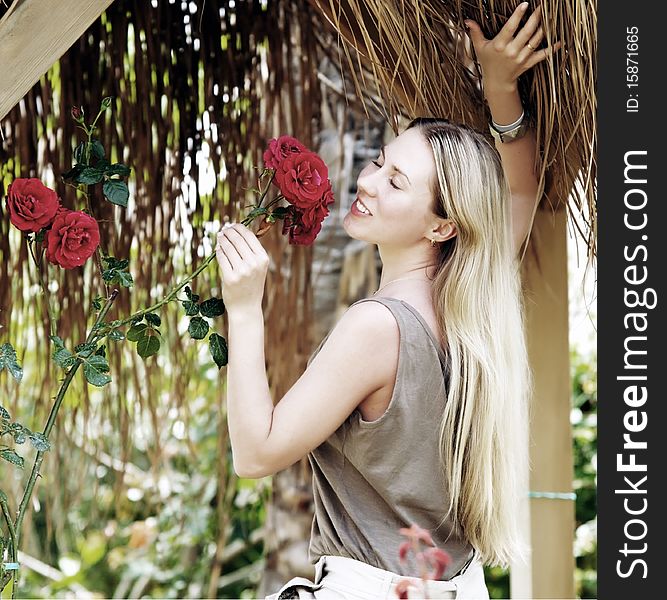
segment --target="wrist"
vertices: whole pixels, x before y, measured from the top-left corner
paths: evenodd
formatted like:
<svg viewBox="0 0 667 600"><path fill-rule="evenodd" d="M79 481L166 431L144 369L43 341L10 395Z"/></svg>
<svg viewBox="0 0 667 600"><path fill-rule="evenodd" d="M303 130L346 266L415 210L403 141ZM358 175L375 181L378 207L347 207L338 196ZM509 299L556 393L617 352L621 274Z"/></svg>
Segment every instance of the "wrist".
<svg viewBox="0 0 667 600"><path fill-rule="evenodd" d="M484 94L488 101L489 96L493 97L498 96L504 96L518 94L518 86L517 79L513 81L488 81L483 83Z"/></svg>
<svg viewBox="0 0 667 600"><path fill-rule="evenodd" d="M227 318L230 326L245 326L249 324L259 322L263 323L263 314L261 304L243 305L227 309Z"/></svg>

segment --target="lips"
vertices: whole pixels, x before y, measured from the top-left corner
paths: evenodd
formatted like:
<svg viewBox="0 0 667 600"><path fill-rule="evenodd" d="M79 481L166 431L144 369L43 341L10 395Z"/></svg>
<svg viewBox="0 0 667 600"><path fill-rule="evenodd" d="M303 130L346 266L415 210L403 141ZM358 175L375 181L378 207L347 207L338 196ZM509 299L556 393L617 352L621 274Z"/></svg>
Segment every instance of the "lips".
<svg viewBox="0 0 667 600"><path fill-rule="evenodd" d="M363 208L368 211L368 213L371 217L373 214L370 208L364 204L359 196L358 195L356 199L357 203L357 207L362 208Z"/></svg>

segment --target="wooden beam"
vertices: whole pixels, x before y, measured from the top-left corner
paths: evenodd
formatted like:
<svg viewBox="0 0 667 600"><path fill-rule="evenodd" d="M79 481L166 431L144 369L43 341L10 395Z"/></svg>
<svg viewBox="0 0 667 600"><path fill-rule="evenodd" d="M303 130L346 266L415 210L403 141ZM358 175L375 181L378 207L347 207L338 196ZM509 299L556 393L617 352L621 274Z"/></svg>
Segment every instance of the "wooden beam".
<svg viewBox="0 0 667 600"><path fill-rule="evenodd" d="M28 92L39 79L76 41L114 0L57 0L16 0L12 8L0 21L0 109L0 119L4 118L8 113Z"/></svg>
<svg viewBox="0 0 667 600"><path fill-rule="evenodd" d="M539 260L535 260L529 249L524 260L523 272L526 306L528 350L533 374L533 395L530 411L530 464L529 490L534 493L524 514L530 525L531 563L528 568L516 566L511 575L512 598L574 598L574 502L570 499L546 498L538 495L555 493L568 494L572 492L573 467L572 435L570 422L571 392L569 360L566 212L562 210L554 214L549 210L539 210L536 215L533 234Z"/></svg>

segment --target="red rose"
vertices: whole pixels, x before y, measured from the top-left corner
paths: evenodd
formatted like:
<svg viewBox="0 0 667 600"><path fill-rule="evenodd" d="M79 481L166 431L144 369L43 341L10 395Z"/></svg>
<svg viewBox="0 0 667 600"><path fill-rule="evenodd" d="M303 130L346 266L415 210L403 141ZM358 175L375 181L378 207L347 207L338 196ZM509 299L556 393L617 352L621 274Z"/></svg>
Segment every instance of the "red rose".
<svg viewBox="0 0 667 600"><path fill-rule="evenodd" d="M304 213L291 204L288 208L289 214L284 218L282 234L289 234L289 243L293 245L309 245L313 243L321 228L321 221L315 221L309 224L303 222Z"/></svg>
<svg viewBox="0 0 667 600"><path fill-rule="evenodd" d="M328 206L334 202L334 197L330 182L329 182L326 190L320 202L302 211L302 220L305 226L311 227L318 222L322 222L329 213L329 209Z"/></svg>
<svg viewBox="0 0 667 600"><path fill-rule="evenodd" d="M56 192L45 186L38 178L17 178L8 188L8 193L6 201L11 223L20 230L35 233L51 224L60 205L59 199Z"/></svg>
<svg viewBox="0 0 667 600"><path fill-rule="evenodd" d="M264 163L266 168L275 169L279 169L286 158L290 155L308 151L304 145L296 139L290 136L280 136L279 138L270 140L267 148L263 156Z"/></svg>
<svg viewBox="0 0 667 600"><path fill-rule="evenodd" d="M83 265L95 251L100 241L99 227L97 221L89 215L81 211L62 210L58 212L51 228L47 233L45 241L46 245L46 256L49 261L66 269L71 269Z"/></svg>
<svg viewBox="0 0 667 600"><path fill-rule="evenodd" d="M321 200L329 184L328 177L328 170L325 164L317 154L309 151L303 153L295 154L288 156L276 172L276 181L279 188L285 198L298 207L304 209L310 208Z"/></svg>

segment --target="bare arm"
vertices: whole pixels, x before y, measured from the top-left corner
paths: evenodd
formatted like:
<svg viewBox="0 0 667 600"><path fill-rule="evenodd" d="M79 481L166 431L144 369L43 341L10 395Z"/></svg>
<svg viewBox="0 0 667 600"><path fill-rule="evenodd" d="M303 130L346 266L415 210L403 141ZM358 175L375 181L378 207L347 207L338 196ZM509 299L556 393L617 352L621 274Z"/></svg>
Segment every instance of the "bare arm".
<svg viewBox="0 0 667 600"><path fill-rule="evenodd" d="M497 35L491 41L485 38L478 24L473 21L466 21L477 58L481 66L484 92L493 120L500 125L512 124L521 116L523 108L518 92L517 81L521 74L547 58L560 47L560 42L544 49L536 50L544 37L541 24L541 9L537 8L521 28L520 23L529 3L521 3ZM530 230L537 200L538 182L535 166L537 147L534 130L529 130L523 137L510 142L496 142L512 197L512 230L515 252L519 251Z"/></svg>
<svg viewBox="0 0 667 600"><path fill-rule="evenodd" d="M255 235L242 225L234 225L218 234L217 256L223 275L223 297L227 309L229 326L229 360L227 368L227 413L235 472L242 477L258 478L280 471L300 459L327 439L345 420L363 400L376 390L393 385L397 367L399 343L398 327L394 318L386 308L376 303L362 303L347 310L307 369L274 408L268 384L264 359L264 321L261 308L267 261L265 252Z"/></svg>

